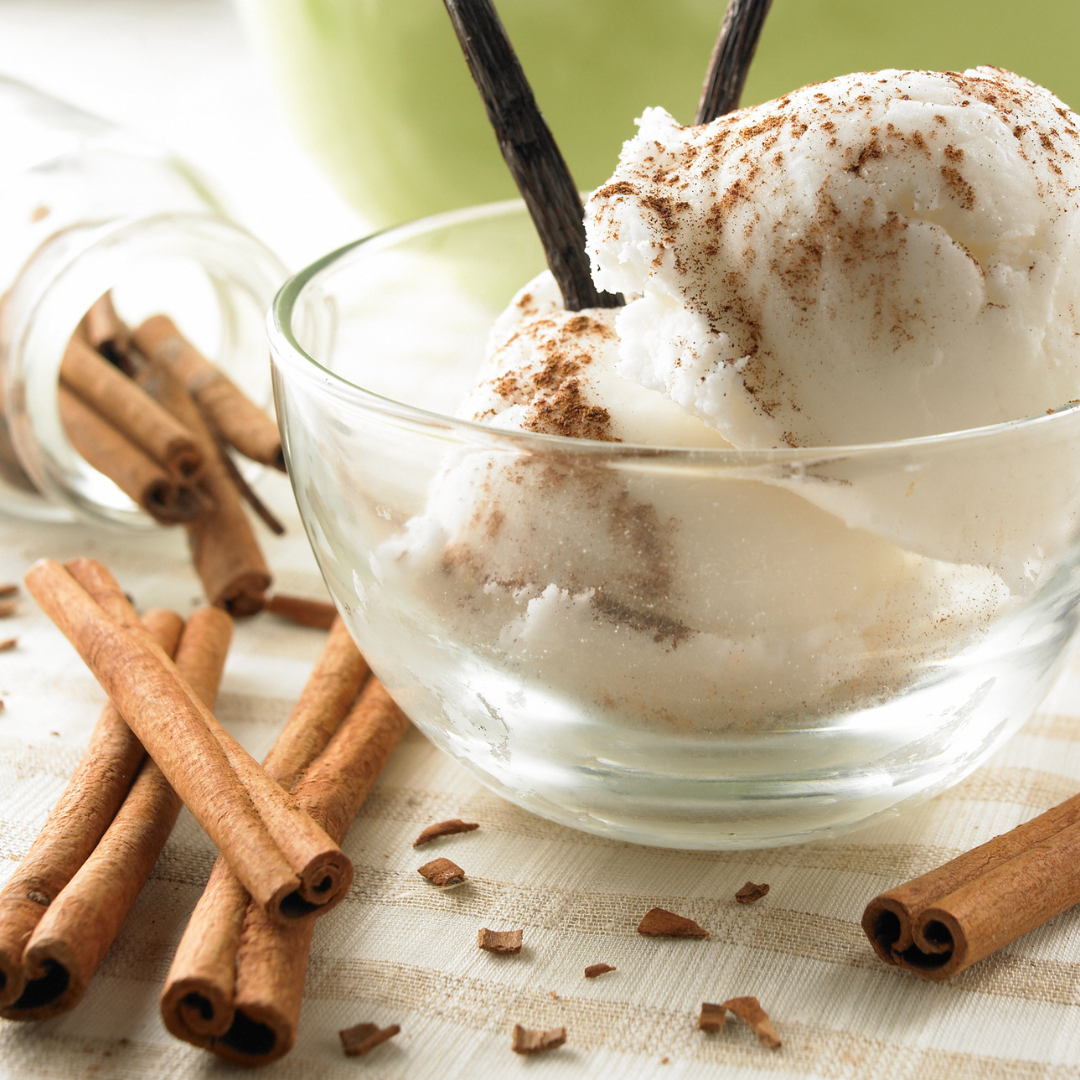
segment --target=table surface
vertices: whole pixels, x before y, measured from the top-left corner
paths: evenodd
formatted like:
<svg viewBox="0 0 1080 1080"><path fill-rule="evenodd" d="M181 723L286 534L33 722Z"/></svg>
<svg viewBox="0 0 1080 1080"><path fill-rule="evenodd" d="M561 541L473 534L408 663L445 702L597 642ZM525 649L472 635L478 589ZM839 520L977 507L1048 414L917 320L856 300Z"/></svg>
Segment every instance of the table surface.
<svg viewBox="0 0 1080 1080"><path fill-rule="evenodd" d="M944 986L885 968L872 954L857 924L867 899L1035 815L1080 789L1080 665L1074 662L1036 717L995 757L955 789L897 818L835 841L767 851L712 854L655 850L603 840L547 823L491 795L415 732L405 739L345 843L358 871L350 898L316 931L298 1046L265 1075L388 1078L502 1076L948 1078L1080 1077L1080 908L1060 917ZM296 268L365 230L306 159L279 114L272 90L245 46L235 14L223 0L5 0L0 6L0 70L160 139L208 173L236 217ZM213 849L185 810L158 866L82 1003L65 1017L38 1024L0 1023L0 1077L190 1077L237 1070L168 1036L158 1020L157 995L173 950L211 866ZM18 648L0 656L0 882L14 869L78 761L101 703L101 691L56 630L26 598L2 636L18 635ZM35 558L91 555L111 566L142 607L165 605L187 613L201 601L180 537L169 531L132 539L85 526L36 525L0 517L0 580L18 579ZM224 680L218 716L254 754L265 752L296 698L322 642L322 634L262 617L239 625ZM262 492L287 522L288 535L265 544L281 590L317 596L324 592L283 477L263 478ZM412 840L424 825L453 815L481 822L479 831L441 841L440 851L467 868L470 882L441 894L418 878ZM748 994L762 1000L785 1044L771 1053L738 1025L709 1036L695 1030L699 1003ZM705 941L648 940L634 933L642 913L654 904L688 914L712 932ZM362 1060L342 1058L336 1031L367 1020L401 1024L402 1034ZM568 1027L568 1046L538 1060L519 1059L509 1051L513 1023ZM496 958L475 948L477 927L524 927L526 947L519 957ZM770 895L751 907L736 905L733 894L747 879L771 883ZM616 972L586 983L582 969L602 960Z"/></svg>

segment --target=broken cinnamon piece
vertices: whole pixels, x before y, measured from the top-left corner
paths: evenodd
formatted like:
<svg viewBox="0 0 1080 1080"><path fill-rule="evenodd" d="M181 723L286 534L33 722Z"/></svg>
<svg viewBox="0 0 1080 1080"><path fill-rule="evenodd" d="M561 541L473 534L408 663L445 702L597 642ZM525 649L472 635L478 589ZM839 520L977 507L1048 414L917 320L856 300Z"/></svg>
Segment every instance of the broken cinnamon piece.
<svg viewBox="0 0 1080 1080"><path fill-rule="evenodd" d="M478 946L483 950L499 954L509 955L521 953L523 940L523 930L493 931L483 927L478 933Z"/></svg>
<svg viewBox="0 0 1080 1080"><path fill-rule="evenodd" d="M0 601L0 618L5 618L13 616L16 612L18 607L18 601L12 600L7 601Z"/></svg>
<svg viewBox="0 0 1080 1080"><path fill-rule="evenodd" d="M710 933L692 920L658 907L647 912L637 927L637 932L645 936L706 938Z"/></svg>
<svg viewBox="0 0 1080 1080"><path fill-rule="evenodd" d="M5 583L0 585L0 599L7 599L16 595L19 591L19 587L17 583Z"/></svg>
<svg viewBox="0 0 1080 1080"><path fill-rule="evenodd" d="M334 604L278 593L266 599L264 610L281 618L286 619L299 625L319 629L328 629L332 624L337 614Z"/></svg>
<svg viewBox="0 0 1080 1080"><path fill-rule="evenodd" d="M604 963L596 963L585 968L584 973L585 978L594 978L611 971L617 970L615 966Z"/></svg>
<svg viewBox="0 0 1080 1080"><path fill-rule="evenodd" d="M445 887L462 883L465 879L465 873L461 868L451 861L445 858L438 858L418 868L418 873L432 884L441 887Z"/></svg>
<svg viewBox="0 0 1080 1080"><path fill-rule="evenodd" d="M167 316L158 315L145 320L133 333L134 344L148 359L164 364L181 380L202 411L230 445L249 458L285 472L285 463L277 423L188 341Z"/></svg>
<svg viewBox="0 0 1080 1080"><path fill-rule="evenodd" d="M698 1029L710 1033L716 1033L724 1026L726 1019L726 1006L707 1002L702 1004L698 1022Z"/></svg>
<svg viewBox="0 0 1080 1080"><path fill-rule="evenodd" d="M119 370L77 335L71 338L66 349L60 371L62 383L127 439L162 466L178 481L192 481L202 472L204 465L203 455L192 432L151 398L139 385Z"/></svg>
<svg viewBox="0 0 1080 1080"><path fill-rule="evenodd" d="M741 904L748 904L753 903L762 898L769 892L770 887L767 883L760 884L756 884L748 880L735 894L736 901Z"/></svg>
<svg viewBox="0 0 1080 1080"><path fill-rule="evenodd" d="M730 999L722 1003L718 1008L729 1010L753 1031L761 1043L771 1049L775 1049L781 1047L781 1041L757 998L752 996L747 996Z"/></svg>
<svg viewBox="0 0 1080 1080"><path fill-rule="evenodd" d="M339 1031L343 1051L346 1056L356 1056L363 1055L400 1032L400 1026L396 1024L381 1029L375 1023L362 1023L350 1028Z"/></svg>
<svg viewBox="0 0 1080 1080"><path fill-rule="evenodd" d="M0 640L0 651L8 651L15 648L17 645L18 639L15 637Z"/></svg>
<svg viewBox="0 0 1080 1080"><path fill-rule="evenodd" d="M414 848L419 847L438 837L472 831L479 828L479 824L466 822L456 818L439 822L424 828L418 837L413 843Z"/></svg>
<svg viewBox="0 0 1080 1080"><path fill-rule="evenodd" d="M519 1024L514 1024L512 1048L515 1053L526 1055L538 1054L564 1045L566 1041L566 1027L558 1027L547 1030L528 1029Z"/></svg>

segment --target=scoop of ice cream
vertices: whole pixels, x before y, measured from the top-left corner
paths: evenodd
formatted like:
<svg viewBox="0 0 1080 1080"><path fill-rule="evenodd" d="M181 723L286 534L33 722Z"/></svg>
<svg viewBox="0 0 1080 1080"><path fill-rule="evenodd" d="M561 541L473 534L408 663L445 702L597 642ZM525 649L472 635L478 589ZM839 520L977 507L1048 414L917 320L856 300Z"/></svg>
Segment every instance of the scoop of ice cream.
<svg viewBox="0 0 1080 1080"><path fill-rule="evenodd" d="M852 444L909 438L992 424L1045 411L1080 395L1080 120L1049 92L1009 72L984 67L964 74L896 71L848 75L696 127L681 127L662 109L646 109L610 180L587 201L586 225L596 284L635 297L619 315L623 375L665 394L741 448Z"/></svg>
<svg viewBox="0 0 1080 1080"><path fill-rule="evenodd" d="M542 275L521 291L496 323L475 386L458 410L459 416L510 431L583 437L579 450L541 440L467 446L450 451L422 512L376 553L377 572L400 597L414 597L418 624L433 610L441 625L497 657L509 675L551 697L579 700L628 727L662 724L693 732L753 726L761 716L789 716L798 724L904 685L919 666L984 625L1008 597L999 579L985 570L950 567L910 554L865 530L854 528L783 487L747 476L736 459L707 470L688 468L680 454L666 468L663 453L612 452L612 441L691 447L728 446L716 432L666 398L618 375L618 342L611 310L566 312L550 275Z"/></svg>
<svg viewBox="0 0 1080 1080"><path fill-rule="evenodd" d="M546 271L522 288L493 326L475 386L458 408L455 415L504 429L660 446L730 447L721 436L663 396L643 388L615 371L620 356L613 308L574 312L565 311L557 284L550 273Z"/></svg>
<svg viewBox="0 0 1080 1080"><path fill-rule="evenodd" d="M611 180L589 198L586 225L597 285L632 298L616 319L622 358L617 372L667 396L740 448L831 447L906 439L990 425L1050 411L1080 395L1080 120L1049 92L1009 72L982 68L962 74L890 71L845 76L697 127L681 127L664 110L647 109ZM1024 430L1011 437L929 450L904 468L840 456L785 484L857 526L926 556L995 568L1013 588L1028 589L1064 549L1080 522L1072 440Z"/></svg>

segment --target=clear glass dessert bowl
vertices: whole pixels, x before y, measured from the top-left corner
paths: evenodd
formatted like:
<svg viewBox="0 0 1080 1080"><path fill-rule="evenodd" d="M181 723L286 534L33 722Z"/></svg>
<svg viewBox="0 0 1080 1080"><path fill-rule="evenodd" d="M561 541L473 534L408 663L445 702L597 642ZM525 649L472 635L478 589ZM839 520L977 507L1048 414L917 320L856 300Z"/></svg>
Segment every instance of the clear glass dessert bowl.
<svg viewBox="0 0 1080 1080"><path fill-rule="evenodd" d="M452 417L476 377L490 326L519 287L543 268L543 254L524 209L514 202L456 212L387 231L332 253L285 284L269 319L275 391L290 475L312 547L339 610L377 674L418 727L495 791L542 816L598 834L654 845L710 849L774 845L836 834L941 791L973 770L1032 715L1060 668L1077 623L1080 509L1080 410L1074 402L1010 424L886 444L754 451L639 446L502 430Z"/></svg>

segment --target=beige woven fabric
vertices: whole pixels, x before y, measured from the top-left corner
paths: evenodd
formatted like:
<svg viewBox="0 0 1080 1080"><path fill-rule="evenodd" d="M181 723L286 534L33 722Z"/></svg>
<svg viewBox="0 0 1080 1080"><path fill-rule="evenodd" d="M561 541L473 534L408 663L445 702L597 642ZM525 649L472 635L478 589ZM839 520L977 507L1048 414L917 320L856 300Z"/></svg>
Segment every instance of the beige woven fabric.
<svg viewBox="0 0 1080 1080"><path fill-rule="evenodd" d="M861 1080L1080 1077L1080 909L1066 914L946 985L932 985L884 966L873 955L857 924L868 898L1003 831L1080 790L1080 667L1077 663L1029 725L977 773L945 795L882 825L834 841L767 851L716 854L654 850L603 840L548 823L495 797L413 731L406 739L345 842L358 872L350 897L316 931L299 1042L290 1057L263 1072L274 1077L476 1078L487 1077L857 1078ZM39 1024L0 1023L0 1077L170 1078L234 1073L236 1069L168 1037L157 1016L157 995L176 943L210 869L213 850L186 811L147 887L81 1005L65 1017ZM0 624L0 637L18 635L19 646L0 661L0 880L7 877L39 828L80 754L103 698L68 645L25 598L17 616ZM35 526L0 519L0 580L14 580L38 556L91 555L106 560L143 607L166 603L186 613L199 600L179 536L116 537L83 527ZM219 717L256 755L266 750L297 696L323 637L263 616L239 626L223 684ZM785 1045L769 1051L737 1022L712 1036L695 1030L700 1003L755 994L769 1013ZM317 596L322 587L294 516L288 538L266 544L283 589ZM637 920L654 904L693 917L712 933L708 940L652 940L635 934ZM401 1034L359 1061L342 1057L336 1031L363 1021L401 1024ZM509 1050L513 1023L534 1027L567 1026L567 1046L538 1059L520 1059ZM468 872L465 886L441 893L418 877L416 867L439 854L450 857ZM481 822L481 829L415 850L410 845L423 826L452 815ZM477 950L476 932L481 927L524 930L525 947L519 956L497 957ZM772 885L767 897L753 906L737 905L733 894L747 879ZM583 967L602 960L617 971L586 982ZM271 477L277 506L290 505L285 484Z"/></svg>

